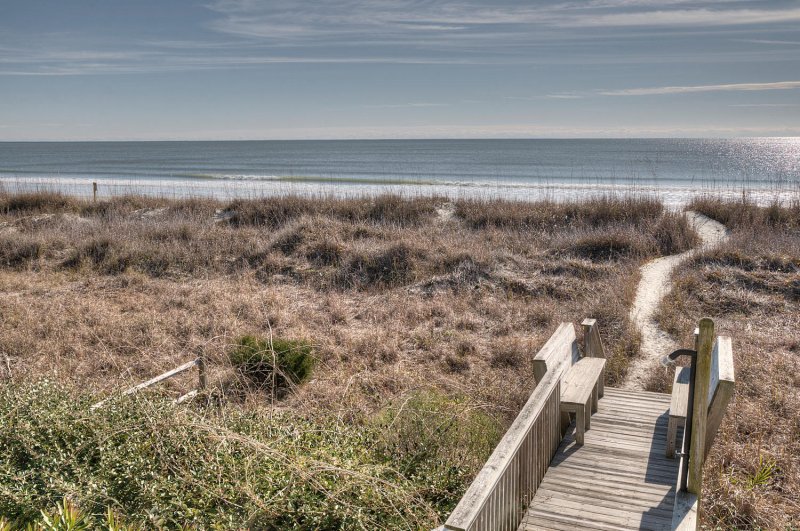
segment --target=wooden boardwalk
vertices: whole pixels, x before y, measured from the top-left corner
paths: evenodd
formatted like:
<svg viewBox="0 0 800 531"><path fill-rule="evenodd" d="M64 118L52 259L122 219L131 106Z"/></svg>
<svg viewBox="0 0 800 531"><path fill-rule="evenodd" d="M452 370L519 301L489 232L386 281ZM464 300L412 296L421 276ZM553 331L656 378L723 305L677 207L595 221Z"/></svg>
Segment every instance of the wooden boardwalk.
<svg viewBox="0 0 800 531"><path fill-rule="evenodd" d="M669 354L669 360L688 357L692 362L692 396L687 405L688 439L681 432L682 447L688 447L688 454L676 459L666 458L671 395L606 387L603 394L603 373L582 371L588 362L603 367L605 355L595 319L583 320L584 341L580 346L572 323L562 323L532 359L537 383L531 395L441 529L445 531L610 530L628 529L698 531L703 463L732 396L735 383L731 337L715 335L711 319L701 319L696 333L695 350L681 349ZM565 431L570 412L585 419L584 445L576 442L575 429Z"/></svg>
<svg viewBox="0 0 800 531"><path fill-rule="evenodd" d="M538 530L631 529L672 530L672 517L679 464L679 460L665 458L670 395L666 394L624 390L606 387L604 398L600 400L598 412L591 416L591 429L585 433L585 444L577 447L572 431L563 439L519 527L519 531Z"/></svg>

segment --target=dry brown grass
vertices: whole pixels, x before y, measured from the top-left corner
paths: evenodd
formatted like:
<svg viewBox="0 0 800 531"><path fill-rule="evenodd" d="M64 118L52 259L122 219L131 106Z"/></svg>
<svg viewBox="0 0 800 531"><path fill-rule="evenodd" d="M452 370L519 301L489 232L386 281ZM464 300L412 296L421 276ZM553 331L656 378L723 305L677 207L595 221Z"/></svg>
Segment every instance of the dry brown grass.
<svg viewBox="0 0 800 531"><path fill-rule="evenodd" d="M493 415L509 421L532 388L531 356L560 321L577 321L586 316L597 317L611 351L610 383L620 380L639 339L627 321L627 309L635 290L638 263L652 255L686 249L694 240L683 219L650 200L606 198L585 203L460 202L452 219L436 215L443 198L314 199L293 197L223 203L210 200L173 201L125 196L97 204L53 194L31 194L23 196L0 196L0 361L2 377L33 378L54 373L102 392L149 377L203 351L215 362L218 382L230 376L223 363L231 344L243 334L274 334L313 341L321 362L312 380L285 402L285 406L339 411L344 418L371 412L409 390L428 386L466 395L488 405ZM216 224L212 219L217 210L231 213L229 221Z"/></svg>
<svg viewBox="0 0 800 531"><path fill-rule="evenodd" d="M688 206L727 222L733 231L730 240L718 248L695 256L679 268L675 275L675 288L660 306L659 323L685 345L692 345L692 330L699 315L715 318L718 333L732 336L737 380L736 395L711 451L704 481L706 523L711 527L746 529L796 529L800 524L800 369L800 334L797 323L800 307L800 210L797 205L762 208L746 203L730 203L708 198Z"/></svg>

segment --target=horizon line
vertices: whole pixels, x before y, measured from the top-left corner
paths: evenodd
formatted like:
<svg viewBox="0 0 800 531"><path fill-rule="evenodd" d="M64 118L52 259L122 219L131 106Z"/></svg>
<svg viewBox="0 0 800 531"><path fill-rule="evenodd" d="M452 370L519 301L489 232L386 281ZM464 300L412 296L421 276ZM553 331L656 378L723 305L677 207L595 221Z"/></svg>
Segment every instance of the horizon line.
<svg viewBox="0 0 800 531"><path fill-rule="evenodd" d="M664 136L560 136L480 137L397 137L333 138L256 138L234 139L118 139L79 139L69 140L65 139L55 140L40 139L36 140L23 139L17 140L6 140L0 139L0 144L45 143L113 143L204 142L334 142L361 141L366 142L373 141L377 142L384 141L496 141L509 140L700 140L704 139L725 140L771 138L785 138L789 139L800 138L800 133L792 135L726 135Z"/></svg>

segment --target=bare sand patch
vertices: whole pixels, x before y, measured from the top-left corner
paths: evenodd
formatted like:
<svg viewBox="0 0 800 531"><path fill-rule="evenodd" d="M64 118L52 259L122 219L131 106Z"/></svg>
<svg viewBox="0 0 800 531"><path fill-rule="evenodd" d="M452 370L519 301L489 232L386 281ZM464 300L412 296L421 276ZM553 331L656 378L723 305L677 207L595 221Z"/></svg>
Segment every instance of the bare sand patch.
<svg viewBox="0 0 800 531"><path fill-rule="evenodd" d="M656 310L659 304L672 288L671 274L678 265L698 251L708 249L725 240L728 234L724 225L698 212L688 211L684 214L703 242L699 247L679 254L658 258L646 263L641 269L641 277L630 314L630 318L641 332L640 356L631 363L623 387L629 389L644 389L649 376L661 357L679 347L668 333L661 329L655 319Z"/></svg>

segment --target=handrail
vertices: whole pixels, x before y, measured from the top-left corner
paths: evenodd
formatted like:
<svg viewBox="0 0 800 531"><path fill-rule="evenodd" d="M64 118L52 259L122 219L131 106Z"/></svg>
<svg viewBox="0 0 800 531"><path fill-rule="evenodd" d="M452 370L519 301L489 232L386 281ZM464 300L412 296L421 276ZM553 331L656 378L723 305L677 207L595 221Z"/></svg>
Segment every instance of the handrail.
<svg viewBox="0 0 800 531"><path fill-rule="evenodd" d="M560 370L548 370L535 389L513 423L446 522L443 529L453 531L504 530L516 530L557 449L561 439L560 412Z"/></svg>

